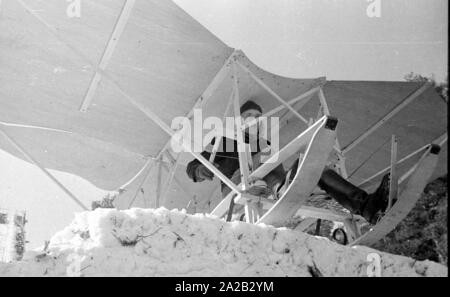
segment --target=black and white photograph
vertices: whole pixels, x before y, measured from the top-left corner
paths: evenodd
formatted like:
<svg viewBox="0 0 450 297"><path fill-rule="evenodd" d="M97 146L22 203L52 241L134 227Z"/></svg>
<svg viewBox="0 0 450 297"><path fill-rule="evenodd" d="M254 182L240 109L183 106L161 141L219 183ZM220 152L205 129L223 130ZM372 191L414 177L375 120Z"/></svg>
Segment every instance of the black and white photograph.
<svg viewBox="0 0 450 297"><path fill-rule="evenodd" d="M277 280L294 278L448 277L447 183L448 65L448 0L0 0L0 277L155 277L169 296L223 295L241 293L272 295L284 289Z"/></svg>

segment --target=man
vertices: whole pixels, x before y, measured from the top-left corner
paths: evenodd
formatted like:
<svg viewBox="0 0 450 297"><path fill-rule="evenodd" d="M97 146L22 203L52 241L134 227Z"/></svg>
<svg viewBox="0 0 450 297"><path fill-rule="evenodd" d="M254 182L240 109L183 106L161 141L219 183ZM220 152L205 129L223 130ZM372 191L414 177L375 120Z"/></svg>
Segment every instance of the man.
<svg viewBox="0 0 450 297"><path fill-rule="evenodd" d="M326 166L317 185L344 207L353 213L362 216L369 222L373 224L376 223L382 211L386 209L388 203L389 187L389 175L385 175L380 185L374 193L370 194L352 184L343 178L332 169ZM240 183L239 159L236 141L223 137L221 141L225 150L217 152L214 162L215 166L226 176L236 183ZM250 194L267 196L273 193L275 198L285 182L286 178L286 172L281 164L260 181L256 181L256 186L250 188ZM195 158L187 167L187 175L195 182L200 182L213 179L214 174ZM250 100L241 106L240 111L243 122L249 119L257 118L262 115L262 110L260 106L253 101ZM264 146L271 145L263 139L259 137L259 132L254 135L246 130L245 137L245 142L248 143L255 137L257 141L257 147L255 152L252 151L252 157L254 157L263 150ZM221 181L222 196L225 197L231 190ZM210 153L205 151L201 153L205 158L209 159ZM295 173L298 165L298 160L293 166L291 171ZM233 149L227 151L226 148L230 147L230 142ZM217 140L213 139L212 144Z"/></svg>
<svg viewBox="0 0 450 297"><path fill-rule="evenodd" d="M213 162L216 167L226 176L236 183L240 182L239 158L238 151L238 145L236 140L223 137L220 145ZM254 185L249 191L252 195L267 196L278 191L285 178L286 174L282 165L280 164L260 181L255 181ZM244 134L244 140L247 144L252 142L252 151L251 153L254 163L257 163L257 159L262 151L269 148L270 143L266 140L259 136L259 129L249 129ZM195 182L201 182L205 180L213 180L214 174L209 170L198 160L195 159L187 165L187 175ZM254 102L250 100L241 106L240 111L243 123L247 120L256 119L262 115L262 108ZM228 186L221 182L221 189L223 198L225 198L231 190ZM208 160L210 157L210 153L205 151L200 154ZM215 144L216 139L211 140L211 145Z"/></svg>

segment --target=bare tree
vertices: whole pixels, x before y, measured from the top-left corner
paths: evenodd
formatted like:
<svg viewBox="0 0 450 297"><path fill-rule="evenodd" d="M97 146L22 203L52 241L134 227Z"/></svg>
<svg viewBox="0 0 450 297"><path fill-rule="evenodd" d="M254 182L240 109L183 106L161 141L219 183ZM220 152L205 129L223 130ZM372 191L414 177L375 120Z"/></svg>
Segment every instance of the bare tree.
<svg viewBox="0 0 450 297"><path fill-rule="evenodd" d="M441 97L441 98L445 100L445 102L448 102L448 78L447 76L446 82L441 83L437 83L434 77L428 77L412 72L404 76L404 80L411 82L430 82Z"/></svg>

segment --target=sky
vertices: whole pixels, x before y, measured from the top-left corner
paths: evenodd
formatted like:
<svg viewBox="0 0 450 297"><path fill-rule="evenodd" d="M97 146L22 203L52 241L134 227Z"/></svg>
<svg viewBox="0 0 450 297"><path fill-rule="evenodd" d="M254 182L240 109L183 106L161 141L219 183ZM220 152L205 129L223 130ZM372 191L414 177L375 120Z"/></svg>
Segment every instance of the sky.
<svg viewBox="0 0 450 297"><path fill-rule="evenodd" d="M331 80L403 80L405 74L413 72L428 76L434 75L437 81L443 81L447 76L447 0L381 0L380 18L367 16L367 7L372 3L365 0L174 0L185 10L228 45L242 50L260 67L279 75L302 78L325 76ZM65 227L73 218L73 213L80 210L64 193L35 167L0 150L0 208L28 210L27 238L30 242L29 249L39 246L55 232ZM105 192L79 177L65 173L52 171L58 179L86 203L102 196ZM57 215L56 219L46 216L47 211ZM51 209L41 209L39 205L51 205Z"/></svg>
<svg viewBox="0 0 450 297"><path fill-rule="evenodd" d="M81 211L81 208L77 205L55 184L35 166L0 150L0 209L6 209L10 211L19 210L25 210L28 222L26 225L26 238L30 243L26 248L34 248L43 245L45 240L49 240L52 235L66 227L73 220L75 212ZM99 200L106 192L98 188L83 178L67 173L51 170L50 171L53 175L82 201L85 205L90 206L90 201Z"/></svg>
<svg viewBox="0 0 450 297"><path fill-rule="evenodd" d="M403 80L406 73L413 72L428 76L434 75L438 81L444 81L447 76L447 62L448 0L378 0L381 8L379 17L369 17L367 13L368 6L374 3L366 0L176 0L174 1L207 28L231 47L242 49L257 65L276 74L299 78L325 76L331 80Z"/></svg>

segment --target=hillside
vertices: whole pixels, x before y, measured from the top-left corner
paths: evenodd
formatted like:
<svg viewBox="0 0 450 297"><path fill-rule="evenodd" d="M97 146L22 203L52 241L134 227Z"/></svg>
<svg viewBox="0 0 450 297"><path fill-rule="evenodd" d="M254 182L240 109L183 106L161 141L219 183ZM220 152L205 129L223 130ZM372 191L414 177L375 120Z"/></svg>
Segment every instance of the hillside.
<svg viewBox="0 0 450 297"><path fill-rule="evenodd" d="M447 176L444 176L428 184L424 191L423 195L406 219L399 224L388 236L374 246L376 249L387 252L407 256L419 260L430 260L447 265L448 261L447 216L448 203Z"/></svg>

